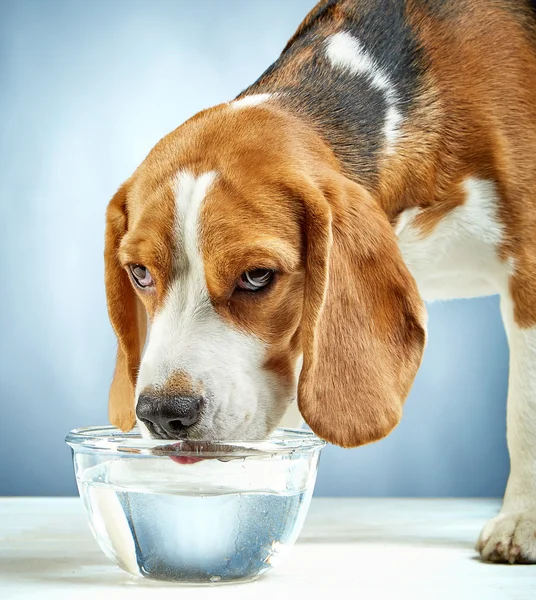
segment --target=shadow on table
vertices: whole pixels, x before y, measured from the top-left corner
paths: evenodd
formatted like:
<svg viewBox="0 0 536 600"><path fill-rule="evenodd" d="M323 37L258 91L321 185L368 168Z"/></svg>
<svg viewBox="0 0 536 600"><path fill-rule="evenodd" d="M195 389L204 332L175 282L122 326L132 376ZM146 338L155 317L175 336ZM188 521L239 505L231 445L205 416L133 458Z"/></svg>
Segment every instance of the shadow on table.
<svg viewBox="0 0 536 600"><path fill-rule="evenodd" d="M122 571L119 567L108 561L104 555L96 552L94 556L86 556L75 565L72 559L55 557L43 557L43 555L19 557L2 557L0 564L0 580L7 580L18 583L36 583L42 585L50 584L55 585L60 581L70 584L89 586L111 586L122 587L146 585L152 587L167 587L171 585L164 582L154 582L140 578L136 578Z"/></svg>

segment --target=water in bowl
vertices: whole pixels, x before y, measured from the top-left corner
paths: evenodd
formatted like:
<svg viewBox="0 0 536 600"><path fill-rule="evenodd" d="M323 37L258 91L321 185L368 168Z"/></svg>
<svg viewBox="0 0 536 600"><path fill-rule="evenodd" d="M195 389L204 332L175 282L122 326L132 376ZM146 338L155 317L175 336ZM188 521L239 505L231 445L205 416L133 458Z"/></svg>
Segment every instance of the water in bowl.
<svg viewBox="0 0 536 600"><path fill-rule="evenodd" d="M256 477L246 478L248 485L240 481L239 493L233 485L233 475L241 475L240 466L229 463L229 486L211 485L209 475L212 461L180 467L171 461L156 461L154 466L171 476L155 477L154 469L147 469L147 462L137 460L128 465L111 461L86 470L85 477L79 482L80 492L88 510L92 511L91 520L95 536L106 554L128 572L153 579L183 581L198 583L249 580L265 572L294 542L301 528L311 493L306 491L306 477L301 484L294 477L292 484L270 473L271 485L263 489Z"/></svg>

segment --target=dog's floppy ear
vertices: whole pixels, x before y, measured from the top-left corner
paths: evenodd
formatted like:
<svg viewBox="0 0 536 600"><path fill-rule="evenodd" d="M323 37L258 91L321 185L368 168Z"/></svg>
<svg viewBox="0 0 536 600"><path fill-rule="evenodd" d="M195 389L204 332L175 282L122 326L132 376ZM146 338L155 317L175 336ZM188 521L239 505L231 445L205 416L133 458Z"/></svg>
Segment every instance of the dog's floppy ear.
<svg viewBox="0 0 536 600"><path fill-rule="evenodd" d="M391 226L386 216L366 190L338 173L331 173L319 183L303 183L301 193L305 209L306 269L303 316L301 328L303 352L303 365L300 377L298 398L300 411L311 429L324 439L341 446L352 447L375 441L387 435L400 421L404 402L420 364L426 340L426 311L413 279L403 261Z"/></svg>
<svg viewBox="0 0 536 600"><path fill-rule="evenodd" d="M145 310L133 289L126 272L120 262L118 254L120 243L128 228L127 195L127 184L124 184L113 197L108 206L106 214L105 256L105 284L109 317L118 340L117 360L109 397L109 421L123 431L130 431L136 423L134 393L141 354L145 339L147 323Z"/></svg>

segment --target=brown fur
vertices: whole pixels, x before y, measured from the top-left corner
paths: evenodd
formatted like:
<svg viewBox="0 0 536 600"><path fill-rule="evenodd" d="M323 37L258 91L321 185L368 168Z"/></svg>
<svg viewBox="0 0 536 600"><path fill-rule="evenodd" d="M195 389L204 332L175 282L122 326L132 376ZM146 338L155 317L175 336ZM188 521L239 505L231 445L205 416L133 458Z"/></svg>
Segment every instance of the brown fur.
<svg viewBox="0 0 536 600"><path fill-rule="evenodd" d="M177 370L165 381L163 385L157 388L152 386L147 387L143 390L143 394L147 396L154 395L158 397L175 397L173 396L187 397L200 396L203 391L203 385L201 382L192 380L189 374L182 370Z"/></svg>
<svg viewBox="0 0 536 600"><path fill-rule="evenodd" d="M186 125L164 139L136 176L138 187L163 162L172 162L197 174L216 169L219 177L207 196L201 216L202 246L208 287L214 306L224 319L268 342L266 367L277 373L288 386L293 383L295 363L300 350L304 353L299 402L304 417L321 436L340 445L353 446L384 437L400 419L401 406L420 361L424 345L423 308L412 279L403 265L390 224L364 189L341 175L334 157L317 136L277 108L236 110L218 109ZM248 268L261 266L276 268L279 276L271 290L259 296L233 292L237 277ZM215 153L210 150L221 138L232 139L233 143ZM124 239L133 240L137 235L135 226ZM165 146L168 150L167 159L161 162ZM159 189L169 189L165 179ZM250 166L248 156L256 157ZM177 171L170 168L169 178Z"/></svg>
<svg viewBox="0 0 536 600"><path fill-rule="evenodd" d="M528 327L536 324L536 213L533 209L536 180L534 161L536 154L536 58L534 28L524 10L510 14L503 3L473 0L470 11L462 10L439 16L426 11L422 2L408 2L408 16L430 61L426 78L393 156L381 158L378 178L366 180L337 157L309 121L283 108L277 98L257 107L232 110L224 104L198 114L158 143L135 174L113 199L107 214L106 281L110 317L119 340L118 362L111 394L111 421L126 430L133 424L133 388L139 363L143 325L138 306L142 303L150 317L156 312L181 261L180 249L174 248L173 180L179 168L197 174L216 170L217 180L207 196L202 213L202 248L207 284L215 310L232 325L256 335L267 344L266 367L279 375L283 383L292 386L296 357L303 351L304 363L299 384L299 405L305 419L318 434L340 445L351 446L372 441L387 434L400 419L402 404L419 365L425 341L423 307L413 280L400 257L392 227L401 211L415 206L423 209L416 224L426 236L443 216L463 202L460 182L469 175L495 180L500 194L500 217L507 231L500 257L516 259L511 285L517 324ZM278 276L271 290L253 296L233 291L240 273L254 267L277 268ZM155 293L134 291L123 268L131 261L148 266L157 283ZM293 83L293 70L313 52L305 47L280 76L283 87ZM334 7L326 11L326 32L333 31L340 16ZM311 27L311 14L300 29Z"/></svg>
<svg viewBox="0 0 536 600"><path fill-rule="evenodd" d="M117 361L113 380L110 391L109 414L110 422L123 430L131 430L135 423L133 398L140 358L141 348L144 342L146 330L140 303L133 291L128 277L119 260L119 245L127 230L126 204L127 188L124 184L116 194L110 203L107 212L107 220L105 242L105 278L107 298L110 319L118 339Z"/></svg>
<svg viewBox="0 0 536 600"><path fill-rule="evenodd" d="M140 185L140 179L133 177L120 188L108 206L106 224L105 247L105 279L108 309L111 322L118 339L117 361L109 396L109 418L111 423L123 430L130 430L135 425L134 402L134 390L147 328L147 314L151 319L164 297L169 281L173 274L172 255L173 225L173 195L171 189L159 190L155 202L155 192L151 193L150 180L144 179L144 185ZM127 272L127 265L133 263L143 264L148 267L157 282L156 291L142 291L134 286Z"/></svg>
<svg viewBox="0 0 536 600"><path fill-rule="evenodd" d="M414 281L402 261L390 224L368 193L360 186L337 174L329 173L319 188L305 191L307 243L307 274L302 328L304 360L299 389L299 409L313 430L325 439L342 446L350 447L378 440L388 434L400 421L403 404L420 364L425 344L425 310Z"/></svg>
<svg viewBox="0 0 536 600"><path fill-rule="evenodd" d="M465 177L474 176L495 181L499 192L499 215L506 232L500 252L501 259L514 258L515 270L510 282L516 323L522 327L536 326L536 171L533 164L536 153L536 19L520 3L516 12L509 10L509 3L472 0L443 22L432 16L417 2L411 3L409 14L430 59L427 84L396 157L383 168L377 199L392 219L405 208L419 206L425 209L416 222L423 234L430 233L442 215L459 205L460 197L454 186Z"/></svg>

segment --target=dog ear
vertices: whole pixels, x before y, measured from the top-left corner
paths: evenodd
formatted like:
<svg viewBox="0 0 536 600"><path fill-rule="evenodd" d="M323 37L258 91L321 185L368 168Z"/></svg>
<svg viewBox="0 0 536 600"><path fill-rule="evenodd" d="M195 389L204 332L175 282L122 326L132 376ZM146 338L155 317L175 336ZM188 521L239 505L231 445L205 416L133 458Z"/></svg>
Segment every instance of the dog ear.
<svg viewBox="0 0 536 600"><path fill-rule="evenodd" d="M130 431L136 423L134 398L136 381L147 329L147 318L145 309L135 293L128 276L118 257L120 243L128 228L127 197L127 184L124 184L113 197L108 206L106 216L105 251L105 284L109 317L118 340L117 360L109 397L109 421L123 431Z"/></svg>
<svg viewBox="0 0 536 600"><path fill-rule="evenodd" d="M404 402L420 364L426 341L426 312L414 280L403 262L392 227L384 213L365 189L339 174L330 174L320 185L308 183L301 193L305 206L306 271L303 315L301 329L303 352L303 365L299 381L298 401L300 410L306 422L317 435L339 446L352 447L375 441L387 435L400 421Z"/></svg>

